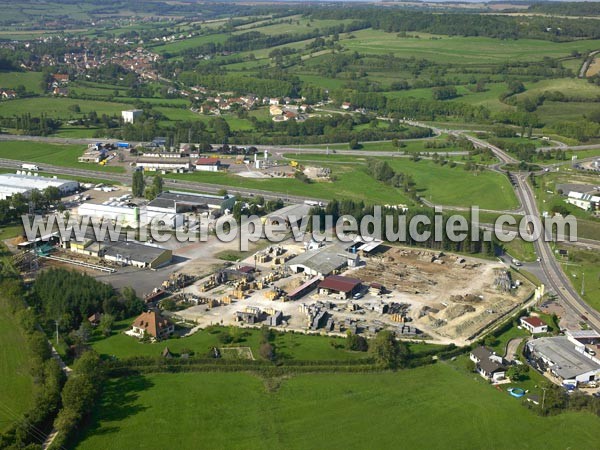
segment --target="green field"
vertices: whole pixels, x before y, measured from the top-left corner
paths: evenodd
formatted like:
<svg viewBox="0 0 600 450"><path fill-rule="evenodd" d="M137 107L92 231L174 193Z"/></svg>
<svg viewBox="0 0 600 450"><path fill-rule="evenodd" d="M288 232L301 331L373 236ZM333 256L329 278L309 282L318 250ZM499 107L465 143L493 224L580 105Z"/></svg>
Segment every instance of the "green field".
<svg viewBox="0 0 600 450"><path fill-rule="evenodd" d="M419 195L437 204L452 206L466 206L476 205L484 209L507 210L518 207L518 202L507 178L500 174L488 171L477 172L466 172L460 164L453 168L448 165L443 166L435 164L430 160L413 161L407 158L386 159L395 171L412 175ZM366 174L360 165L364 164L366 157L353 157L349 155L298 155L298 160L319 162L326 166L331 167L334 174L339 174L340 181L329 183L314 183L315 191L325 186L335 186L345 180L344 185L354 189L355 195L361 199L364 194L365 190L371 194L374 187L381 185ZM263 189L270 189L270 183L258 184ZM268 182L279 180L251 180L258 183L263 181ZM281 180L291 184L297 180ZM374 196L370 194L371 201L377 201ZM288 154L288 158L296 158L292 154ZM382 196L379 201L388 201ZM398 190L387 187L389 191ZM398 194L404 195L403 191Z"/></svg>
<svg viewBox="0 0 600 450"><path fill-rule="evenodd" d="M44 112L49 117L68 120L82 118L84 114L94 111L100 116L103 114L120 116L122 109L128 109L127 105L111 102L97 101L67 98L41 97L18 99L4 102L0 102L0 116L11 117L26 114L30 114L35 117ZM77 113L70 111L69 107L79 104L81 112Z"/></svg>
<svg viewBox="0 0 600 450"><path fill-rule="evenodd" d="M397 37L395 33L387 33L377 30L368 29L351 33L357 38L343 40L344 45L351 50L363 53L380 54L391 54L402 57L409 57L413 56L432 60L439 63L454 63L458 62L462 65L503 62L508 60L521 61L539 60L546 56L555 58L569 55L573 49L583 52L600 48L600 40L584 40L560 43L548 41L526 39L512 40L501 40L482 37L435 36L419 33L421 39Z"/></svg>
<svg viewBox="0 0 600 450"><path fill-rule="evenodd" d="M131 325L133 319L125 321L119 322L114 334L107 338L95 336L92 343L93 348L102 355L124 358L134 356L158 356L166 346L174 353L178 353L183 349L189 349L201 357L214 347L222 347L218 339L221 328L202 330L188 337L173 339L153 344L142 344L136 339L121 333ZM357 359L368 357L366 353L348 351L344 349L344 339L291 333L276 334L274 342L278 356L282 359L317 360L334 360ZM247 330L235 329L236 332L242 333L247 332L242 341L231 345L233 346L250 347L255 358L259 358L260 331L251 329Z"/></svg>
<svg viewBox="0 0 600 450"><path fill-rule="evenodd" d="M559 246L560 248L567 249L569 253L569 257L565 259L559 259L563 267L565 273L571 281L574 288L590 306L600 311L600 256L598 251L576 249L572 247Z"/></svg>
<svg viewBox="0 0 600 450"><path fill-rule="evenodd" d="M20 419L21 415L29 408L32 398L33 381L29 373L27 354L22 350L26 347L25 338L20 332L20 328L15 325L15 318L11 316L3 299L0 303L0 432L10 424Z"/></svg>
<svg viewBox="0 0 600 450"><path fill-rule="evenodd" d="M97 164L80 163L76 160L82 154L85 149L84 145L62 144L53 144L40 142L26 141L2 141L0 144L0 154L2 158L33 162L68 167L90 170L118 173L124 172L124 168L120 166L110 165L101 166Z"/></svg>
<svg viewBox="0 0 600 450"><path fill-rule="evenodd" d="M25 87L27 92L36 93L43 93L40 84L42 80L41 72L8 72L0 71L0 87L14 89L21 85Z"/></svg>
<svg viewBox="0 0 600 450"><path fill-rule="evenodd" d="M395 373L367 374L320 374L295 376L281 381L281 386L268 389L260 378L244 373L191 373L136 376L111 380L104 391L102 400L76 449L181 448L279 448L294 449L319 448L352 449L379 448L478 449L538 449L597 449L597 430L600 420L591 414L570 413L544 418L535 415L506 393L492 388L477 375L464 373L444 363Z"/></svg>

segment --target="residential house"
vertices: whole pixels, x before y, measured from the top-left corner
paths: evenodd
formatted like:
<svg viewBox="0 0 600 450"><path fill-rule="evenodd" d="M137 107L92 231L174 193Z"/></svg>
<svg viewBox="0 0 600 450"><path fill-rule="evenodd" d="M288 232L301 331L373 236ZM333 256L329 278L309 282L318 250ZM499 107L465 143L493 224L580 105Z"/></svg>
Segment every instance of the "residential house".
<svg viewBox="0 0 600 450"><path fill-rule="evenodd" d="M2 98L8 100L13 99L17 97L17 95L16 91L9 89L0 89L0 94Z"/></svg>
<svg viewBox="0 0 600 450"><path fill-rule="evenodd" d="M135 319L132 325L131 335L142 338L147 335L158 340L165 339L171 336L174 332L175 328L173 323L169 319L162 317L157 311L149 311L143 313Z"/></svg>
<svg viewBox="0 0 600 450"><path fill-rule="evenodd" d="M505 378L507 369L504 363L504 359L488 348L483 346L479 346L471 351L470 358L475 364L476 371L483 377L494 382L496 382Z"/></svg>
<svg viewBox="0 0 600 450"><path fill-rule="evenodd" d="M544 333L548 332L548 326L543 320L536 316L532 316L528 317L520 317L520 325L532 334L537 334Z"/></svg>

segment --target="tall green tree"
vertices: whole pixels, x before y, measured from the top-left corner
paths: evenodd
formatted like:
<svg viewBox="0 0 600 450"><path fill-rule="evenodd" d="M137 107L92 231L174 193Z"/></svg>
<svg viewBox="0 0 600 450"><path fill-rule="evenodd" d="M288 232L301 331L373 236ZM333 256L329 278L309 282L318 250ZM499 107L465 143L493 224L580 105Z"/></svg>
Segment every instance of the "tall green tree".
<svg viewBox="0 0 600 450"><path fill-rule="evenodd" d="M132 178L132 194L136 197L140 197L144 196L145 187L145 183L144 176L142 171L134 171Z"/></svg>

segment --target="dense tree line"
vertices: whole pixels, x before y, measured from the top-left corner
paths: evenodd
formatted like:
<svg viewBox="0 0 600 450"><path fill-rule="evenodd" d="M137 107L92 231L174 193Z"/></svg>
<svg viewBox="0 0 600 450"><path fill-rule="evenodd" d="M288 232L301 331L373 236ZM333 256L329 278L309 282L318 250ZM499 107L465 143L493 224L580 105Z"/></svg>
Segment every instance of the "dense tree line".
<svg viewBox="0 0 600 450"><path fill-rule="evenodd" d="M381 238L386 239L386 231L398 233L403 229L406 240L401 243L406 245L453 252L460 252L493 256L495 252L496 241L483 241L483 231L479 228L476 240L471 239L471 233L472 225L467 217L466 239L460 242L454 242L449 239L446 233L446 224L449 216L442 215L442 229L440 242L435 240L433 225L427 225L421 224L418 228L419 233L431 231L429 238L421 242L410 236L409 225L414 216L421 215L427 217L431 224L435 224L435 215L433 209L411 209L405 212L392 208L382 208L383 217L389 216L392 228L388 230L386 220L382 220ZM310 216L321 216L321 225L325 224L324 216L330 215L335 223L340 216L349 215L354 217L359 223L365 215L374 215L374 205L366 205L363 201L345 200L338 201L334 199L324 207L311 207Z"/></svg>
<svg viewBox="0 0 600 450"><path fill-rule="evenodd" d="M55 132L62 124L61 120L50 118L44 113L37 117L31 115L31 113L26 113L19 116L5 117L0 117L0 127L14 128L15 129L29 135L46 136Z"/></svg>
<svg viewBox="0 0 600 450"><path fill-rule="evenodd" d="M59 321L59 325L62 330L67 332L78 329L82 323L87 323L87 318L92 314L97 312L106 313L118 318L125 318L141 312L143 307L142 303L131 288L125 288L120 295L109 285L102 283L87 275L63 269L50 269L39 274L34 285L34 294L31 301L32 305L44 320L49 329L53 329L55 320Z"/></svg>
<svg viewBox="0 0 600 450"><path fill-rule="evenodd" d="M62 406L54 423L58 434L50 449L61 449L74 435L82 421L92 412L93 408L101 393L105 376L102 362L98 354L91 350L87 350L74 363L73 370L65 384L61 394Z"/></svg>
<svg viewBox="0 0 600 450"><path fill-rule="evenodd" d="M536 3L529 6L528 11L539 13L574 16L595 16L600 15L600 2L554 2L550 2Z"/></svg>
<svg viewBox="0 0 600 450"><path fill-rule="evenodd" d="M375 29L380 29L387 32L423 32L455 36L481 36L504 39L515 39L528 38L561 41L582 38L589 38L594 39L600 37L600 30L595 19L573 19L554 17L528 17L526 22L519 17L495 15L485 15L457 12L438 14L434 12L398 10L387 8L366 7L338 8L319 8L310 13L310 17L317 19L351 19L360 20L371 25Z"/></svg>
<svg viewBox="0 0 600 450"><path fill-rule="evenodd" d="M37 448L43 438L43 433L48 433L60 405L60 392L65 378L56 360L52 358L49 344L45 335L39 330L34 312L26 307L24 300L26 293L17 272L6 256L2 255L2 262L0 266L0 295L1 308L11 314L15 325L11 331L25 334L26 346L20 350L27 355L27 365L34 382L31 407L24 413L23 417L10 424L0 435L0 449L9 448Z"/></svg>

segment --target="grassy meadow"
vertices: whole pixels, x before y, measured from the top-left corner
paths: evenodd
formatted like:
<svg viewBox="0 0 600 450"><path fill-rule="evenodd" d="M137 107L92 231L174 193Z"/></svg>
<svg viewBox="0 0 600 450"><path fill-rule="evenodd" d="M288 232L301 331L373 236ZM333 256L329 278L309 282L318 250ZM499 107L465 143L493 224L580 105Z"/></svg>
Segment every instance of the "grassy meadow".
<svg viewBox="0 0 600 450"><path fill-rule="evenodd" d="M15 318L10 314L5 303L0 300L0 433L12 423L18 420L23 413L29 408L32 398L33 380L29 372L29 367L27 359L28 355L23 350L26 345L24 336L14 322Z"/></svg>
<svg viewBox="0 0 600 450"><path fill-rule="evenodd" d="M33 162L89 170L121 173L125 171L123 167L109 164L104 166L98 164L77 162L78 157L82 155L86 146L71 144L53 144L41 142L27 141L2 141L0 144L0 154L2 158Z"/></svg>
<svg viewBox="0 0 600 450"><path fill-rule="evenodd" d="M598 417L583 413L569 413L545 418L537 416L522 406L520 401L491 387L477 375L441 363L436 365L391 373L367 374L316 374L295 376L281 380L264 380L246 373L191 373L132 376L109 381L99 406L75 447L83 450L145 448L275 448L298 449L327 447L333 449L396 448L401 441L403 448L504 449L508 448L593 449L597 446L596 429L600 423Z"/></svg>

